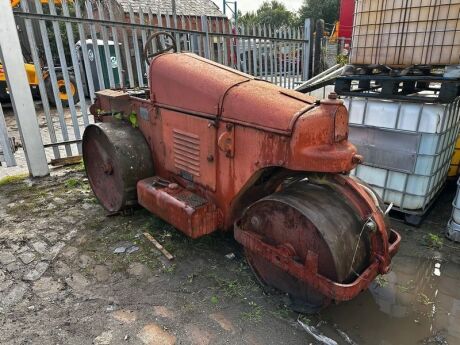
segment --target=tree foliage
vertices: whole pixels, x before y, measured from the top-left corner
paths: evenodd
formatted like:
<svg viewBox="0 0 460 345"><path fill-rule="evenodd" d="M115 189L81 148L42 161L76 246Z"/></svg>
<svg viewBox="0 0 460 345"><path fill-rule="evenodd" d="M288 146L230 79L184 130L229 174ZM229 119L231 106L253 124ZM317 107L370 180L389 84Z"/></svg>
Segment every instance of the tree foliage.
<svg viewBox="0 0 460 345"><path fill-rule="evenodd" d="M269 1L271 2L265 1L256 12L258 19L261 24L270 24L277 28L292 25L295 15L286 8L284 4L276 0Z"/></svg>
<svg viewBox="0 0 460 345"><path fill-rule="evenodd" d="M311 18L315 22L319 19L323 19L327 23L333 24L338 20L339 10L339 0L304 0L303 4L299 10L298 16L301 23L307 18Z"/></svg>
<svg viewBox="0 0 460 345"><path fill-rule="evenodd" d="M256 12L248 12L245 14L240 16L238 20L240 24L252 26L253 25L270 25L276 28L293 25L295 21L295 14L288 10L285 5L281 2L276 0L264 1Z"/></svg>
<svg viewBox="0 0 460 345"><path fill-rule="evenodd" d="M255 12L248 12L243 15L241 11L238 11L238 24L241 25L247 26L251 26L259 24L259 22L257 16Z"/></svg>
<svg viewBox="0 0 460 345"><path fill-rule="evenodd" d="M338 19L339 9L339 0L303 0L303 4L297 13L289 11L281 1L277 0L265 0L262 4L255 12L248 12L243 15L239 10L238 13L238 21L241 25L245 25L251 27L254 25L270 25L276 28L291 26L303 26L304 20L307 18L311 18L315 23L317 19L324 19L326 23L333 24Z"/></svg>

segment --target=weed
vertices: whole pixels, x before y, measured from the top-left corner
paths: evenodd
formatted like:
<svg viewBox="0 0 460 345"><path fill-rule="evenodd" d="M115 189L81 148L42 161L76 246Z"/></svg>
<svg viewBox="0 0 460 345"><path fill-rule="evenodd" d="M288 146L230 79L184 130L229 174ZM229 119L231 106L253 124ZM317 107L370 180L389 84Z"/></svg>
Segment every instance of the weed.
<svg viewBox="0 0 460 345"><path fill-rule="evenodd" d="M310 325L311 324L311 320L304 315L299 315L298 317L298 321L299 320L303 323L307 325Z"/></svg>
<svg viewBox="0 0 460 345"><path fill-rule="evenodd" d="M133 128L137 128L138 127L138 123L137 116L136 112L133 111L129 116L129 121L131 124Z"/></svg>
<svg viewBox="0 0 460 345"><path fill-rule="evenodd" d="M384 287L388 285L388 281L386 277L380 275L378 276L377 276L375 280L376 284L380 287Z"/></svg>
<svg viewBox="0 0 460 345"><path fill-rule="evenodd" d="M232 271L239 274L243 274L248 272L249 267L246 263L245 261L240 261L242 262L239 262L237 267L232 269Z"/></svg>
<svg viewBox="0 0 460 345"><path fill-rule="evenodd" d="M26 173L22 174L20 174L9 176L4 177L0 179L0 186L3 186L9 184L16 184L20 182L23 182L29 175Z"/></svg>
<svg viewBox="0 0 460 345"><path fill-rule="evenodd" d="M410 280L404 284L396 284L396 286L400 292L404 293L408 293L409 291L414 289L414 281L412 280Z"/></svg>
<svg viewBox="0 0 460 345"><path fill-rule="evenodd" d="M429 305L433 304L434 302L430 300L428 296L423 293L420 293L416 296L418 297L418 301L422 304L426 306Z"/></svg>
<svg viewBox="0 0 460 345"><path fill-rule="evenodd" d="M209 281L214 283L212 288L224 294L224 296L232 298L238 298L242 300L246 298L253 289L258 288L258 284L250 277L240 277L236 279L224 278L218 275L215 271L215 266L210 266L210 270L207 271L206 277Z"/></svg>
<svg viewBox="0 0 460 345"><path fill-rule="evenodd" d="M199 276L197 274L193 273L187 276L187 283L192 284L195 278L195 277Z"/></svg>
<svg viewBox="0 0 460 345"><path fill-rule="evenodd" d="M425 245L426 245L431 248L435 248L438 249L442 247L443 245L443 240L439 235L431 233L428 233L428 234L424 236Z"/></svg>
<svg viewBox="0 0 460 345"><path fill-rule="evenodd" d="M163 267L162 272L164 273L168 273L170 274L174 272L176 268L176 264L170 264L172 265L165 266Z"/></svg>
<svg viewBox="0 0 460 345"><path fill-rule="evenodd" d="M118 120L122 120L123 117L121 113L116 113L112 115L114 118Z"/></svg>
<svg viewBox="0 0 460 345"><path fill-rule="evenodd" d="M97 200L95 197L91 197L84 200L84 201L91 204L99 204L98 198Z"/></svg>
<svg viewBox="0 0 460 345"><path fill-rule="evenodd" d="M83 161L80 162L80 163L73 165L69 166L71 170L78 172L86 171L85 170L85 166Z"/></svg>
<svg viewBox="0 0 460 345"><path fill-rule="evenodd" d="M229 297L243 297L247 288L243 283L236 279L233 280L229 279L220 278L216 276L214 277L219 288L223 290L225 295Z"/></svg>
<svg viewBox="0 0 460 345"><path fill-rule="evenodd" d="M264 311L262 306L258 305L254 302L249 302L249 306L251 307L250 311L246 312L243 312L242 315L243 319L249 321L256 323L260 322L262 320L263 312Z"/></svg>
<svg viewBox="0 0 460 345"><path fill-rule="evenodd" d="M210 299L211 303L214 304L218 304L219 301L217 296L213 295Z"/></svg>
<svg viewBox="0 0 460 345"><path fill-rule="evenodd" d="M288 319L291 313L291 310L285 305L281 305L283 306L279 306L276 310L272 311L271 312L272 315L280 319Z"/></svg>
<svg viewBox="0 0 460 345"><path fill-rule="evenodd" d="M76 188L82 185L82 181L76 178L70 178L66 180L65 183L66 188Z"/></svg>
<svg viewBox="0 0 460 345"><path fill-rule="evenodd" d="M336 59L336 63L341 65L342 66L346 65L348 62L348 56L344 54L341 54L337 55Z"/></svg>

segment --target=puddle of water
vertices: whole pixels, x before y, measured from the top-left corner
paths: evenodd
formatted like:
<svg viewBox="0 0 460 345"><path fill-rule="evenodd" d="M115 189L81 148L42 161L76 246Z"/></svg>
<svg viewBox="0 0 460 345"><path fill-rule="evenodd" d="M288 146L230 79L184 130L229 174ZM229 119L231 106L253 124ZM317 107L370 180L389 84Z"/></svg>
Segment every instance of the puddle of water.
<svg viewBox="0 0 460 345"><path fill-rule="evenodd" d="M322 318L328 322L321 328L324 333L330 335L340 344L350 344L339 337L333 325L346 333L358 345L400 345L423 344L430 345L439 344L460 345L460 265L435 259L431 260L404 256L396 256L393 260L393 270L383 279L379 279L373 283L370 289L352 301L328 308L322 314Z"/></svg>

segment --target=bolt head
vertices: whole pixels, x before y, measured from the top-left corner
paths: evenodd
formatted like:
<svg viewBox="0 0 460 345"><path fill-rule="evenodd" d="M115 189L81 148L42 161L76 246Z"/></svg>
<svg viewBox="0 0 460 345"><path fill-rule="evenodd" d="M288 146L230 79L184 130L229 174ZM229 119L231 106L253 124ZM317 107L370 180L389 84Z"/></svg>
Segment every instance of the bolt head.
<svg viewBox="0 0 460 345"><path fill-rule="evenodd" d="M107 175L112 175L113 173L113 166L109 163L104 163L102 169L103 167L103 172Z"/></svg>
<svg viewBox="0 0 460 345"><path fill-rule="evenodd" d="M375 231L376 229L376 225L374 221L370 220L366 223L366 227L367 227L369 231Z"/></svg>
<svg viewBox="0 0 460 345"><path fill-rule="evenodd" d="M253 216L250 221L252 226L256 229L258 229L260 227L261 221L259 217L255 216Z"/></svg>

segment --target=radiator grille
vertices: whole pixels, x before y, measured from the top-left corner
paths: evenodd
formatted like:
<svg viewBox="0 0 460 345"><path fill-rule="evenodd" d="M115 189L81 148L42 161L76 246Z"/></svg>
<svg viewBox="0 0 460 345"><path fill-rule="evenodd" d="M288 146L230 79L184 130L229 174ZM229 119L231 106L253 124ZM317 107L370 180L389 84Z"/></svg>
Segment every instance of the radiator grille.
<svg viewBox="0 0 460 345"><path fill-rule="evenodd" d="M175 129L173 131L174 162L174 166L179 169L187 172L195 176L200 176L200 140L198 136L194 134L185 132Z"/></svg>

